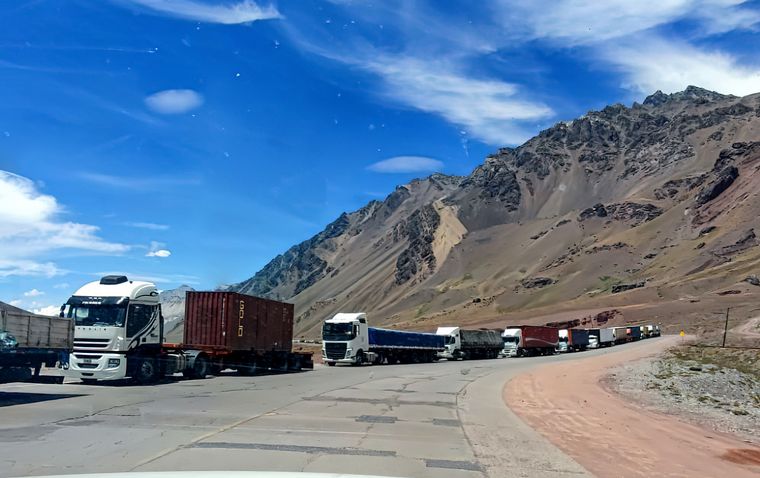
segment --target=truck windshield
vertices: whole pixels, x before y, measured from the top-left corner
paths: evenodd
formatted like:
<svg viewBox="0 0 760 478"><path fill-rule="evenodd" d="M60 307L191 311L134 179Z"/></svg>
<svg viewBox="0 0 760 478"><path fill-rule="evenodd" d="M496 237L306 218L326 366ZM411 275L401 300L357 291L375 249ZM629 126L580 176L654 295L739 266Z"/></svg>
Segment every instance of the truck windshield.
<svg viewBox="0 0 760 478"><path fill-rule="evenodd" d="M125 323L126 311L126 305L66 305L64 312L65 317L75 319L75 326L100 326L123 327Z"/></svg>
<svg viewBox="0 0 760 478"><path fill-rule="evenodd" d="M518 342L518 337L514 336L510 336L508 337L502 337L504 344L517 344Z"/></svg>
<svg viewBox="0 0 760 478"><path fill-rule="evenodd" d="M455 337L451 336L446 336L445 339L445 343L446 345L455 344L456 342L456 341Z"/></svg>
<svg viewBox="0 0 760 478"><path fill-rule="evenodd" d="M352 340L355 336L353 332L353 325L349 323L325 323L323 326L322 336L324 340L333 341Z"/></svg>

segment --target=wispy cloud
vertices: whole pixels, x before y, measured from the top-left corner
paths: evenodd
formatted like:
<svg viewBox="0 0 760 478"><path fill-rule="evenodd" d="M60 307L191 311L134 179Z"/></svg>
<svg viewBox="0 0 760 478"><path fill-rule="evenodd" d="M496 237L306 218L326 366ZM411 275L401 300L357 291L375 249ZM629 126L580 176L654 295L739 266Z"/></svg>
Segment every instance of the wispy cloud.
<svg viewBox="0 0 760 478"><path fill-rule="evenodd" d="M37 297L45 294L44 293L44 292L38 290L38 289L35 288L30 290L23 293L24 297Z"/></svg>
<svg viewBox="0 0 760 478"><path fill-rule="evenodd" d="M6 171L0 171L0 277L19 275L44 276L50 277L65 273L52 262L37 259L52 251L64 249L77 251L83 253L110 254L120 254L128 251L129 246L104 240L98 236L99 227L92 225L59 221L59 217L64 211L53 196L40 193L33 181Z"/></svg>
<svg viewBox="0 0 760 478"><path fill-rule="evenodd" d="M159 231L164 231L170 229L170 225L161 224L146 222L126 222L122 224L129 227Z"/></svg>
<svg viewBox="0 0 760 478"><path fill-rule="evenodd" d="M200 107L204 101L203 96L191 89L171 89L157 92L146 97L145 102L148 108L157 113L168 115L185 113Z"/></svg>
<svg viewBox="0 0 760 478"><path fill-rule="evenodd" d="M281 18L280 12L272 5L261 6L251 0L246 0L235 2L219 2L213 3L188 0L125 0L129 3L143 7L153 12L183 19L212 23L227 24L235 24L250 23L256 21Z"/></svg>
<svg viewBox="0 0 760 478"><path fill-rule="evenodd" d="M443 162L432 158L419 156L397 156L374 163L368 166L367 169L374 172L383 173L402 173L425 172L440 171L444 166Z"/></svg>
<svg viewBox="0 0 760 478"><path fill-rule="evenodd" d="M53 288L56 289L68 289L70 286L70 284L65 282L64 283L60 283L53 285Z"/></svg>
<svg viewBox="0 0 760 478"><path fill-rule="evenodd" d="M191 186L201 184L200 178L196 177L154 176L144 177L132 177L90 172L81 172L77 175L84 180L110 187L133 190L159 190L176 186Z"/></svg>

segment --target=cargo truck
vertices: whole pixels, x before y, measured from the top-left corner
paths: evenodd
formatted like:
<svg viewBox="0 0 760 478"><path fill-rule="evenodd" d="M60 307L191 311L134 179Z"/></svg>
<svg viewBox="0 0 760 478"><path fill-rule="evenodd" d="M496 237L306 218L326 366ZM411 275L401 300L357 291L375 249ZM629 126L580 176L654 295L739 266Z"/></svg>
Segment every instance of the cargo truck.
<svg viewBox="0 0 760 478"><path fill-rule="evenodd" d="M340 363L347 363L352 365L409 363L432 362L437 359L437 354L445 350L444 337L436 334L393 330L368 327L366 313L339 313L324 322L322 331L323 351L323 360L330 367Z"/></svg>
<svg viewBox="0 0 760 478"><path fill-rule="evenodd" d="M633 325L628 327L628 331L629 341L636 341L641 339L642 338L640 326L636 325Z"/></svg>
<svg viewBox="0 0 760 478"><path fill-rule="evenodd" d="M576 329L560 329L558 332L559 336L558 349L559 352L573 352L586 350L589 345L589 341L590 335L588 330L582 329Z"/></svg>
<svg viewBox="0 0 760 478"><path fill-rule="evenodd" d="M177 344L164 343L164 322L156 286L149 282L131 281L125 276L105 276L101 280L84 285L61 307L61 316L75 320L74 344L65 375L87 382L133 378L139 383L151 383L165 375L180 373L192 378L201 378L227 368L236 370L242 374L250 374L260 369L292 371L313 367L311 354L292 352L293 305L230 292L187 292L184 342Z"/></svg>
<svg viewBox="0 0 760 478"><path fill-rule="evenodd" d="M660 329L659 325L647 325L648 335L648 337L659 337L660 335Z"/></svg>
<svg viewBox="0 0 760 478"><path fill-rule="evenodd" d="M539 326L515 326L506 328L502 335L503 343L503 348L502 355L512 357L519 356L546 355L554 354L558 347L559 339L559 329L553 327Z"/></svg>
<svg viewBox="0 0 760 478"><path fill-rule="evenodd" d="M631 328L626 326L627 327L614 327L613 329L615 344L621 344L626 343L631 341Z"/></svg>
<svg viewBox="0 0 760 478"><path fill-rule="evenodd" d="M473 330L463 329L459 327L439 327L435 333L444 337L445 350L439 353L438 357L450 360L467 359L491 359L498 358L499 354L503 347L502 339L498 331L485 329Z"/></svg>
<svg viewBox="0 0 760 478"><path fill-rule="evenodd" d="M72 350L74 337L74 325L71 319L44 316L20 311L0 310L0 383L11 381L38 381L42 380L40 373L43 366L54 367L59 364L63 366L67 361ZM63 377L57 377L51 380L61 382Z"/></svg>
<svg viewBox="0 0 760 478"><path fill-rule="evenodd" d="M589 335L589 343L588 348L596 348L613 346L615 342L614 332L612 328L599 328L595 329L588 329Z"/></svg>

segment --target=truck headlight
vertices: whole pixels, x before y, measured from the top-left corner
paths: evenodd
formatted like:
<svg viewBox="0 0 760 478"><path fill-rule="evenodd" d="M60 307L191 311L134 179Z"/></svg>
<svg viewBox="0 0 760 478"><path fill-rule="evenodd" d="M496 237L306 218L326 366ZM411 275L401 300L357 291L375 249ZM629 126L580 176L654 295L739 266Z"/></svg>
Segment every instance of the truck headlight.
<svg viewBox="0 0 760 478"><path fill-rule="evenodd" d="M110 368L114 368L119 366L120 364L120 359L116 358L111 358L109 359L108 360L107 367Z"/></svg>

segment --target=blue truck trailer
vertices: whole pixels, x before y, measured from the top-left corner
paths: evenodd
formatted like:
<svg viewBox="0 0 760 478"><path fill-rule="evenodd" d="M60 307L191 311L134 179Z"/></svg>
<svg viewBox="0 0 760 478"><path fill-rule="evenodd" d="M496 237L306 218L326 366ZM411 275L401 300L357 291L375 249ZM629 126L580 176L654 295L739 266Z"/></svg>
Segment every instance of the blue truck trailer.
<svg viewBox="0 0 760 478"><path fill-rule="evenodd" d="M340 363L348 363L353 365L370 364L419 363L437 361L437 354L445 349L444 337L436 334L385 329L368 327L366 313L338 313L323 324L322 336L323 342L323 361L330 366Z"/></svg>

